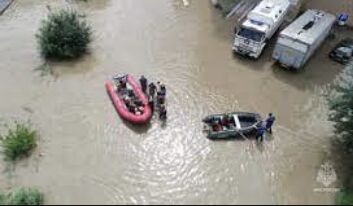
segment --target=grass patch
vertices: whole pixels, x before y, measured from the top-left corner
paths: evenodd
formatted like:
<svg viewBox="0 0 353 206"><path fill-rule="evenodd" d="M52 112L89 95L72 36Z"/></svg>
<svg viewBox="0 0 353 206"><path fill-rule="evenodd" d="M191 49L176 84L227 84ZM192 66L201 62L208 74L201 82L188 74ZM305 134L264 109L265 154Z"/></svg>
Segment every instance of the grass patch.
<svg viewBox="0 0 353 206"><path fill-rule="evenodd" d="M349 189L342 189L338 194L336 198L336 204L343 205L353 205L353 192L348 190Z"/></svg>
<svg viewBox="0 0 353 206"><path fill-rule="evenodd" d="M91 28L78 12L73 10L58 10L60 11L50 13L47 19L43 20L41 27L40 26L39 31L36 35L38 41L41 54L45 59L54 60L73 59L79 57L88 52L88 45L91 40Z"/></svg>
<svg viewBox="0 0 353 206"><path fill-rule="evenodd" d="M0 192L0 205L5 205L5 195L4 194Z"/></svg>
<svg viewBox="0 0 353 206"><path fill-rule="evenodd" d="M0 145L2 146L4 155L5 155L5 160L9 160L13 161L24 157L27 157L33 149L37 146L37 142L38 136L36 131L32 129L28 125L19 123L16 122L15 127L14 129L9 129L8 133L4 136L0 136Z"/></svg>
<svg viewBox="0 0 353 206"><path fill-rule="evenodd" d="M0 205L42 205L44 201L43 195L36 189L30 188L22 188L15 190L6 195L6 196L2 194L0 196Z"/></svg>

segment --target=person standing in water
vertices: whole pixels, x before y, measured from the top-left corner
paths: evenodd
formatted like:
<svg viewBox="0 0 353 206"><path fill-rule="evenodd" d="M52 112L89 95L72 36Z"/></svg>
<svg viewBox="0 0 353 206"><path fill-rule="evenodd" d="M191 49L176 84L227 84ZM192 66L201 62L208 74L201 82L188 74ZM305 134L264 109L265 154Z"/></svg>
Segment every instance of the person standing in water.
<svg viewBox="0 0 353 206"><path fill-rule="evenodd" d="M145 78L143 74L140 79L140 84L143 92L146 93L147 88L147 84L148 82L146 78Z"/></svg>
<svg viewBox="0 0 353 206"><path fill-rule="evenodd" d="M154 100L153 96L149 96L149 102L148 103L151 109L152 115L154 112Z"/></svg>
<svg viewBox="0 0 353 206"><path fill-rule="evenodd" d="M164 84L161 84L160 87L160 91L161 93L165 98L166 94L166 88Z"/></svg>
<svg viewBox="0 0 353 206"><path fill-rule="evenodd" d="M149 85L149 95L153 98L154 98L156 91L157 88L153 82L152 81Z"/></svg>
<svg viewBox="0 0 353 206"><path fill-rule="evenodd" d="M269 113L268 118L266 120L266 131L270 133L271 135L272 133L272 127L275 121L275 118L272 113Z"/></svg>
<svg viewBox="0 0 353 206"><path fill-rule="evenodd" d="M165 85L159 82L157 83L159 88L158 87L157 96L157 101L159 105L164 104L165 104L166 96L166 90Z"/></svg>
<svg viewBox="0 0 353 206"><path fill-rule="evenodd" d="M256 139L258 142L259 138L262 143L264 137L263 136L266 130L264 126L263 127L263 122L260 122L258 126L256 128Z"/></svg>
<svg viewBox="0 0 353 206"><path fill-rule="evenodd" d="M162 120L166 120L167 118L167 111L165 107L166 106L162 104L159 111L159 118Z"/></svg>
<svg viewBox="0 0 353 206"><path fill-rule="evenodd" d="M159 106L165 103L165 98L161 92L159 90L157 93L157 105Z"/></svg>

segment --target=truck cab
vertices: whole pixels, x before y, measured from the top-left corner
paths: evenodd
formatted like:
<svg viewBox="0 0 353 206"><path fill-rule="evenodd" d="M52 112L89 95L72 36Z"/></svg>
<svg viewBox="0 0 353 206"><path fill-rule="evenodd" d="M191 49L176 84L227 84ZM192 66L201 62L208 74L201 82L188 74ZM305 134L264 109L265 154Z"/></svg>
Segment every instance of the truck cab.
<svg viewBox="0 0 353 206"><path fill-rule="evenodd" d="M266 26L261 23L255 23L259 25L256 27L251 26L254 22L244 22L244 23L235 36L234 43L232 49L236 52L240 54L246 55L254 58L258 58L260 55L267 42L266 39L266 34L267 26Z"/></svg>
<svg viewBox="0 0 353 206"><path fill-rule="evenodd" d="M258 58L261 54L268 41L278 29L283 22L288 11L291 3L287 0L263 0L247 15L247 19L241 24L240 29L236 32L232 49L236 53L237 53L255 58Z"/></svg>

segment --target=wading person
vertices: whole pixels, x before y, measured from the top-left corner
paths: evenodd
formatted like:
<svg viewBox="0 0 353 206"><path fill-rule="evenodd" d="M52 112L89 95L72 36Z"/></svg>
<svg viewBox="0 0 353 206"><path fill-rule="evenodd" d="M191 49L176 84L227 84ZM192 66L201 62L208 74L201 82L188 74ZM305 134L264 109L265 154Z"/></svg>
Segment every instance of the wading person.
<svg viewBox="0 0 353 206"><path fill-rule="evenodd" d="M146 93L147 88L147 84L148 82L146 78L145 78L143 74L140 79L140 83L142 91L145 93Z"/></svg>
<svg viewBox="0 0 353 206"><path fill-rule="evenodd" d="M148 103L151 109L152 115L154 112L154 98L151 96L149 96L149 102Z"/></svg>
<svg viewBox="0 0 353 206"><path fill-rule="evenodd" d="M160 91L158 92L157 93L157 105L161 105L165 103L165 98Z"/></svg>
<svg viewBox="0 0 353 206"><path fill-rule="evenodd" d="M161 83L160 88L161 95L166 96L166 88L164 84L162 84Z"/></svg>
<svg viewBox="0 0 353 206"><path fill-rule="evenodd" d="M156 90L157 88L153 82L152 81L149 85L149 95L153 97L152 98L155 96Z"/></svg>
<svg viewBox="0 0 353 206"><path fill-rule="evenodd" d="M162 120L166 120L167 118L167 111L165 107L165 105L161 105L159 112L159 118Z"/></svg>
<svg viewBox="0 0 353 206"><path fill-rule="evenodd" d="M262 122L257 126L256 131L257 129L256 134L256 140L259 141L259 139L262 143L263 139L263 136L265 132L266 129L264 127Z"/></svg>
<svg viewBox="0 0 353 206"><path fill-rule="evenodd" d="M268 118L266 120L266 131L270 133L271 135L272 133L272 127L275 121L275 118L272 113L269 113Z"/></svg>

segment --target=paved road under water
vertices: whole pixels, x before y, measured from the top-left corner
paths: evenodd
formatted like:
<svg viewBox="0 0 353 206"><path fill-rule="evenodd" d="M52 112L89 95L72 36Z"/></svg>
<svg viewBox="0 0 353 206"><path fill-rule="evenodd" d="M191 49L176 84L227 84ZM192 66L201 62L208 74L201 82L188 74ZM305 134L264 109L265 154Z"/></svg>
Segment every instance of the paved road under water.
<svg viewBox="0 0 353 206"><path fill-rule="evenodd" d="M190 1L188 8L179 0L158 0L140 1L136 0L104 1L44 1L24 0L15 2L0 19L0 96L0 119L2 123L15 119L30 119L40 132L41 138L38 148L31 158L20 162L14 166L1 162L0 189L7 189L18 186L35 186L44 191L48 204L158 204L230 204L273 203L328 204L333 203L333 193L319 193L312 190L323 185L315 180L321 164L330 160L329 138L331 134L331 126L326 120L326 106L320 95L340 70L340 66L328 60L325 55L334 42L328 42L310 62L303 72L295 73L282 70L272 65L270 58L272 48L268 48L259 62L232 56L230 48L234 20L225 21L207 1ZM54 9L71 6L86 14L94 29L94 41L91 46L91 54L76 62L52 64L52 74L43 75L36 69L43 63L38 53L34 36L43 18L48 14L47 5ZM111 75L118 72L132 73L137 76L143 74L153 80L161 80L166 84L168 91L168 122L164 127L156 118L146 128L135 128L122 122L116 113L104 89L104 81ZM268 136L262 146L251 140L239 140L215 142L208 140L202 132L201 118L209 114L235 110L257 111L263 115L273 111L277 118L273 136Z"/></svg>

